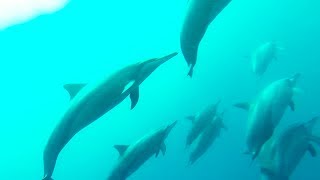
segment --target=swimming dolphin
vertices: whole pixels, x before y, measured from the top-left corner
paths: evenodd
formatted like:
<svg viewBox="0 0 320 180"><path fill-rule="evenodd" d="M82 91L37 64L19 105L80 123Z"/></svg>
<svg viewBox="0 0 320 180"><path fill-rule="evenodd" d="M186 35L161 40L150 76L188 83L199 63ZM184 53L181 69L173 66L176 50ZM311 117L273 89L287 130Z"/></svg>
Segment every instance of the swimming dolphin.
<svg viewBox="0 0 320 180"><path fill-rule="evenodd" d="M262 179L269 180L288 180L291 175L301 161L306 152L309 152L314 158L316 155L316 151L312 143L320 144L320 136L313 133L312 131L315 125L319 125L320 122L318 116L309 121L304 123L297 123L287 128L277 135L275 134L264 144L259 155L258 159L262 175Z"/></svg>
<svg viewBox="0 0 320 180"><path fill-rule="evenodd" d="M218 115L211 121L203 131L199 137L197 144L191 153L189 159L189 163L192 164L197 160L208 150L215 140L220 134L222 128L226 129L225 125L224 125L222 116L220 115Z"/></svg>
<svg viewBox="0 0 320 180"><path fill-rule="evenodd" d="M277 54L280 49L276 42L272 41L271 41L260 45L253 53L251 57L252 67L253 72L259 77L260 77L264 74L268 67L271 62L277 58Z"/></svg>
<svg viewBox="0 0 320 180"><path fill-rule="evenodd" d="M220 103L220 99L216 104L212 104L208 106L196 116L189 116L186 118L192 122L192 126L190 131L187 136L186 144L186 148L187 147L193 143L193 142L200 134L215 116L217 111L217 109Z"/></svg>
<svg viewBox="0 0 320 180"><path fill-rule="evenodd" d="M191 78L193 74L193 69L196 63L197 59L197 54L199 45L209 25L222 10L228 5L231 0L189 0L187 10L182 29L180 36L180 44L182 52L187 63L190 68L188 74Z"/></svg>
<svg viewBox="0 0 320 180"><path fill-rule="evenodd" d="M170 132L176 124L176 121L170 125L166 127L160 129L145 136L133 144L128 146L129 145L117 145L114 147L118 150L120 157L116 165L112 170L108 180L124 180L137 170L151 157L155 155L156 158L161 150L163 156L166 151L166 146L164 142Z"/></svg>
<svg viewBox="0 0 320 180"><path fill-rule="evenodd" d="M254 160L259 153L262 146L272 135L276 126L277 126L283 115L288 106L292 109L293 111L295 107L292 99L295 91L296 82L300 75L301 74L296 74L290 78L286 78L278 80L272 83L263 90L258 96L253 103L243 103L235 104L235 106L241 108L245 109L249 111L247 126L246 134L247 154L251 154Z"/></svg>
<svg viewBox="0 0 320 180"><path fill-rule="evenodd" d="M156 58L127 66L117 71L109 77L103 78L95 83L86 85L84 84L69 84L64 86L68 91L71 97L71 101L69 107L58 124L55 128L50 137L45 148L43 156L44 164L44 175L43 180L50 180L53 173L57 158L60 152L64 147L76 133L96 120L104 114L113 108L118 104L123 101L126 97L130 95L131 103L131 110L135 107L139 98L139 86L155 69L168 60L177 55L177 53L173 53L161 58Z"/></svg>

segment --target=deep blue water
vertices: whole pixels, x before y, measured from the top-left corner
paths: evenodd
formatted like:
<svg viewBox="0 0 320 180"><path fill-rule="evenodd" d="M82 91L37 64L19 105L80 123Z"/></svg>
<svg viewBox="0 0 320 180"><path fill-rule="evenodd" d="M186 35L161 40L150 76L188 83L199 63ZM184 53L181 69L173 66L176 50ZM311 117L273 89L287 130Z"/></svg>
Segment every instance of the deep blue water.
<svg viewBox="0 0 320 180"><path fill-rule="evenodd" d="M186 76L188 68L181 53L175 58L159 68L141 85L139 102L135 110L130 110L130 103L127 99L103 117L76 135L60 154L53 177L57 180L70 180L105 179L118 158L118 154L112 147L116 144L130 144L149 132L174 120L180 121L167 139L167 154L150 160L128 179L135 180L192 179L259 179L259 169L256 163L250 165L251 161L250 157L243 154L245 147L245 126L247 114L240 110L233 108L232 104L241 101L252 100L261 89L273 81L300 72L302 76L297 85L303 92L295 96L296 112L287 111L281 122L280 127L294 122L307 120L320 113L320 72L319 68L320 26L320 3L315 0L304 1L274 0L233 0L209 27L199 49L198 60L192 80ZM127 1L78 1L72 0L62 9L52 14L41 16L22 24L0 31L0 44L1 116L0 137L2 145L0 156L0 179L41 179L43 174L42 156L44 147L51 132L68 106L69 96L62 86L66 83L90 82L105 74L109 74L118 69L131 63L155 57L160 57L174 51L180 51L179 36L187 0L149 1L145 0ZM195 165L186 167L189 153L184 149L185 139L191 124L184 120L185 116L194 114L219 98L223 99L221 109L226 111L225 120L228 128L201 159ZM262 79L258 81L250 69L250 60L246 58L260 43L272 40L279 41L284 48L277 61L272 63ZM320 174L317 168L320 164L319 157L312 158L307 154L292 176L292 180L320 180Z"/></svg>

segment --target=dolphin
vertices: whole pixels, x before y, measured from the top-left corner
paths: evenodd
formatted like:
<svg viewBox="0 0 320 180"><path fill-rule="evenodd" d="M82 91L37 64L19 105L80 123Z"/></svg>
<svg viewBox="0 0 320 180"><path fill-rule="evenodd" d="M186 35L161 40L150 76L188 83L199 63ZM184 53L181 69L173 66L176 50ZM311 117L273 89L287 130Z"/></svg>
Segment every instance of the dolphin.
<svg viewBox="0 0 320 180"><path fill-rule="evenodd" d="M217 111L217 109L220 103L220 99L216 104L212 104L208 106L202 111L195 116L191 116L185 117L192 122L192 126L187 136L186 143L186 147L190 146L197 138L200 134L215 116Z"/></svg>
<svg viewBox="0 0 320 180"><path fill-rule="evenodd" d="M132 174L142 166L148 159L154 155L156 158L161 150L163 156L166 151L166 146L164 142L168 135L176 124L177 120L170 125L155 131L145 136L133 144L131 145L119 145L113 146L118 150L120 157L114 168L112 170L110 176L106 179L111 180L124 180Z"/></svg>
<svg viewBox="0 0 320 180"><path fill-rule="evenodd" d="M288 106L289 106L293 112L295 108L293 100L293 96L296 89L295 87L297 80L300 76L298 73L293 76L289 78L285 78L275 81L265 88L258 96L253 103L241 103L235 104L235 106L249 111L247 126L246 135L246 139L247 149L246 153L252 155L252 159L255 159L259 152L263 144L271 137L273 133L275 128L281 120L284 113Z"/></svg>
<svg viewBox="0 0 320 180"><path fill-rule="evenodd" d="M189 68L188 76L192 77L193 73L193 69L195 65L197 60L198 48L201 41L207 29L210 24L221 11L228 5L231 0L189 0L187 9L180 36L180 44L182 52L187 63L190 69Z"/></svg>
<svg viewBox="0 0 320 180"><path fill-rule="evenodd" d="M297 123L290 126L278 134L274 134L263 146L259 155L258 159L262 175L262 179L269 180L288 180L291 175L301 161L306 152L309 152L314 158L316 155L316 150L312 143L320 144L320 136L313 133L312 131L315 125L319 125L320 121L319 117L316 117L304 123Z"/></svg>
<svg viewBox="0 0 320 180"><path fill-rule="evenodd" d="M130 96L131 102L131 110L135 107L139 98L139 85L156 69L162 64L178 54L175 52L164 57L152 59L127 66L117 71L113 74L111 76L105 77L91 84L68 84L63 87L69 92L71 99L70 105L49 138L43 154L44 168L44 175L43 180L50 180L53 173L57 158L60 152L71 139L76 134L81 130L93 122L120 103L128 96Z"/></svg>
<svg viewBox="0 0 320 180"><path fill-rule="evenodd" d="M213 119L213 121L209 122L208 126L205 128L199 137L198 143L197 144L194 149L191 153L189 159L189 163L192 164L202 156L208 150L215 140L220 134L222 128L226 129L226 127L223 122L223 119L220 114Z"/></svg>
<svg viewBox="0 0 320 180"><path fill-rule="evenodd" d="M276 42L272 41L261 44L252 54L251 59L252 67L252 71L259 77L260 77L264 74L267 69L269 65L273 60L277 59L277 54L280 49Z"/></svg>

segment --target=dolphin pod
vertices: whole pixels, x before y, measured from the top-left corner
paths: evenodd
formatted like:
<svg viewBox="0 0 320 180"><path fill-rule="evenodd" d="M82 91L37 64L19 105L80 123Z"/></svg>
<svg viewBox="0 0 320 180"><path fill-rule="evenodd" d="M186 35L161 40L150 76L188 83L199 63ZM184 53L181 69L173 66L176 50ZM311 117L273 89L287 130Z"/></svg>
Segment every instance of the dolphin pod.
<svg viewBox="0 0 320 180"><path fill-rule="evenodd" d="M193 142L193 141L197 139L197 138L206 127L209 123L215 116L217 111L217 109L220 103L220 99L216 104L212 104L208 106L202 111L200 112L196 115L189 116L186 118L192 122L192 126L187 136L186 143L186 147L190 146Z"/></svg>
<svg viewBox="0 0 320 180"><path fill-rule="evenodd" d="M193 77L193 71L195 65L196 65L198 53L198 48L201 41L206 32L207 29L210 24L216 17L232 0L189 0L187 9L180 36L180 44L183 55L189 67L188 76Z"/></svg>
<svg viewBox="0 0 320 180"><path fill-rule="evenodd" d="M251 154L254 160L257 156L262 146L272 135L276 126L277 126L281 119L284 113L288 106L294 111L295 107L292 99L296 88L295 88L297 80L301 74L296 74L291 77L278 80L272 83L264 89L252 103L241 103L235 104L235 106L241 108L245 109L249 111L247 126L247 133L246 137L247 149L246 153Z"/></svg>
<svg viewBox="0 0 320 180"><path fill-rule="evenodd" d="M135 107L139 99L139 85L156 69L162 64L178 54L175 52L164 57L152 59L127 66L117 71L110 76L91 84L69 84L64 86L69 92L71 99L69 107L52 133L48 141L43 154L44 168L44 175L43 180L50 180L53 173L57 158L60 152L73 136L107 112L121 102L128 96L130 96L131 102L131 110ZM131 83L132 83L129 87L125 87Z"/></svg>
<svg viewBox="0 0 320 180"><path fill-rule="evenodd" d="M152 156L155 155L156 158L161 151L164 156L166 152L166 146L164 142L168 135L174 127L178 121L176 121L166 127L162 128L151 133L143 137L132 145L117 145L114 147L118 150L120 157L117 163L112 170L110 176L106 179L111 180L124 180L128 177L133 173Z"/></svg>
<svg viewBox="0 0 320 180"><path fill-rule="evenodd" d="M213 143L217 137L219 137L222 128L226 129L226 127L224 123L223 124L223 119L222 115L216 115L213 119L213 120L209 122L209 123L205 128L199 137L198 141L195 148L194 148L190 154L189 161L190 164L192 164L200 158L204 153L208 151L209 148Z"/></svg>
<svg viewBox="0 0 320 180"><path fill-rule="evenodd" d="M316 149L312 143L316 143L319 147L320 143L320 134L313 133L313 127L320 124L320 119L316 117L307 122L303 123L298 123L294 124L283 130L278 134L273 135L263 146L258 158L260 166L262 178L264 180L288 180L290 176L294 171L307 151L314 157L316 156Z"/></svg>
<svg viewBox="0 0 320 180"><path fill-rule="evenodd" d="M274 81L264 88L252 102L234 104L234 106L248 111L248 116L246 124L246 154L250 154L253 160L257 158L260 168L262 180L288 180L307 151L313 156L317 156L314 144L320 145L320 135L313 132L314 127L320 123L319 118L315 118L307 122L293 125L277 134L276 130L288 106L292 111L296 110L293 99L300 74L296 74L290 77ZM70 105L51 134L45 147L43 154L44 175L42 180L52 180L57 159L61 151L76 134L115 107L129 96L131 103L131 109L135 108L139 100L139 87L158 67L179 54L175 52L163 57L152 59L129 65L120 69L109 76L104 77L95 82L86 84L68 84L64 85L70 96ZM189 0L180 35L180 46L184 59L189 67L188 76L192 78L195 65L197 64L199 46L211 22L227 7L231 0ZM110 172L107 180L126 180L154 155L158 157L160 151L164 155L166 151L165 141L177 122L171 124L146 135L130 145L115 145L114 147L119 153L119 158ZM223 117L217 111L220 101L209 105L196 115L186 117L193 123L187 135L185 144L186 148L193 146L189 158L189 163L193 164L207 152L216 139L220 136L222 129L227 129L223 121ZM267 70L271 62L277 58L277 53L280 49L274 41L262 44L251 54L252 71L260 78Z"/></svg>

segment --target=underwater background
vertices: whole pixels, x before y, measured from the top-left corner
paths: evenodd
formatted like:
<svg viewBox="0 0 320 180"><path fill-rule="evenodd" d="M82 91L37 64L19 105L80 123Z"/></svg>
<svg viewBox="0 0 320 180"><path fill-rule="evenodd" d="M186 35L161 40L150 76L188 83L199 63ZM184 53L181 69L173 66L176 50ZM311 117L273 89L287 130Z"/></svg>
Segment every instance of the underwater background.
<svg viewBox="0 0 320 180"><path fill-rule="evenodd" d="M112 146L116 144L131 144L147 133L176 120L180 121L167 138L167 152L165 156L153 157L128 179L136 180L191 179L260 179L258 163L251 164L251 158L243 153L245 149L245 125L248 114L231 106L235 103L252 100L262 88L275 80L290 76L297 72L302 75L297 84L302 92L295 96L296 108L294 112L287 110L280 124L280 128L294 122L307 121L320 113L320 61L320 10L320 2L313 0L304 1L274 0L233 0L210 25L200 45L197 65L192 79L187 77L187 66L181 53L175 58L159 68L141 85L139 102L134 110L130 110L130 103L127 99L76 135L63 150L59 156L53 177L57 180L70 180L105 179L118 158L118 153ZM105 74L109 74L126 65L143 60L162 56L175 51L180 52L179 36L187 3L187 0L173 0L151 1L144 0L128 1L81 1L71 0L60 10L5 29L0 31L0 78L1 82L0 97L1 101L0 150L0 180L21 179L34 180L41 179L43 174L43 150L49 136L68 106L69 96L62 86L67 83L90 82ZM187 166L188 152L184 147L186 135L190 128L190 123L184 117L194 114L219 99L223 101L220 111L225 111L225 122L228 127L205 155L192 166ZM279 42L284 49L270 66L262 79L258 80L252 72L250 61L247 57L259 44L272 40ZM307 153L292 176L293 180L305 179L310 180L320 179L318 168L320 164L319 157L313 158Z"/></svg>

